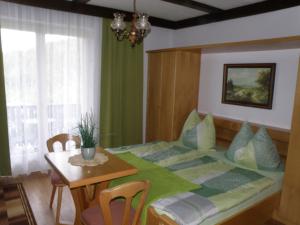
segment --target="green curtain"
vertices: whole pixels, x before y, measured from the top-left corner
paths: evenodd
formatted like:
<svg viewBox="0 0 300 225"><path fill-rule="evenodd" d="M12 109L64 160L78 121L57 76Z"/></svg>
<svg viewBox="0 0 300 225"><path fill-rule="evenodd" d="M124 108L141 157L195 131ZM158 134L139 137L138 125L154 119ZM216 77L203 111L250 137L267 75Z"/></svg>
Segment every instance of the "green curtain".
<svg viewBox="0 0 300 225"><path fill-rule="evenodd" d="M110 27L111 20L103 19L102 49L101 80L101 92L100 115L100 145L104 147L114 147L133 144L142 143L143 97L143 45L141 44L132 48L128 40L117 41Z"/></svg>
<svg viewBox="0 0 300 225"><path fill-rule="evenodd" d="M5 89L4 70L3 63L3 59L1 41L1 31L0 34L0 146L0 175L10 175L11 173L10 161L9 150L9 139L8 134L7 115L6 104Z"/></svg>

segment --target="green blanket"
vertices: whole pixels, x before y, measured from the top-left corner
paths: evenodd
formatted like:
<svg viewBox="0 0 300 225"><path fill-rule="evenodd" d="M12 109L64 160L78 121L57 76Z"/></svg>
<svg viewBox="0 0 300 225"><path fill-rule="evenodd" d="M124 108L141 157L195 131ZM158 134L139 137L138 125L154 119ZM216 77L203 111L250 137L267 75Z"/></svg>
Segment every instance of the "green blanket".
<svg viewBox="0 0 300 225"><path fill-rule="evenodd" d="M134 166L138 169L138 173L134 175L129 176L117 179L111 182L110 187L113 187L120 184L131 181L142 180L149 180L151 184L150 190L147 199L143 213L142 220L144 225L146 221L146 217L147 209L150 204L156 200L176 194L189 191L194 189L198 189L200 186L192 183L161 167L137 157L130 152L118 154L119 157ZM136 197L132 204L136 207L137 201L138 202Z"/></svg>

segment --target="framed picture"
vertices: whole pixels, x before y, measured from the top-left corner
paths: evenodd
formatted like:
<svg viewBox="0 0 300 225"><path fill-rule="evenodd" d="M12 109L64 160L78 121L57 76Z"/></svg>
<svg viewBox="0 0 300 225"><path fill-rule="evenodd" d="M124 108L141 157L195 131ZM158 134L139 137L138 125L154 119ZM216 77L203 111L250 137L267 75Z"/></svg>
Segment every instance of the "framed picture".
<svg viewBox="0 0 300 225"><path fill-rule="evenodd" d="M224 64L223 84L222 99L222 103L254 107L264 108L268 109L272 109L273 92L274 86L276 63L261 63L257 64Z"/></svg>

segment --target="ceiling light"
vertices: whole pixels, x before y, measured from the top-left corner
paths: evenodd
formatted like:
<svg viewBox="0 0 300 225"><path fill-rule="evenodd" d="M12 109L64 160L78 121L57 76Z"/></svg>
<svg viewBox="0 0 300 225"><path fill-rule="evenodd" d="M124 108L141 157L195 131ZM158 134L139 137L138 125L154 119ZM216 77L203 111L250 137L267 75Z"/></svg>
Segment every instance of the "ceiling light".
<svg viewBox="0 0 300 225"><path fill-rule="evenodd" d="M136 0L133 0L133 6L134 12L132 16L131 26L129 32L126 28L126 24L124 21L125 14L121 13L114 13L114 19L111 24L111 28L115 35L118 41L123 41L121 40L128 39L130 42L132 47L143 42L143 39L150 33L151 29L151 25L148 20L148 15L144 13L141 13L137 12L136 7Z"/></svg>

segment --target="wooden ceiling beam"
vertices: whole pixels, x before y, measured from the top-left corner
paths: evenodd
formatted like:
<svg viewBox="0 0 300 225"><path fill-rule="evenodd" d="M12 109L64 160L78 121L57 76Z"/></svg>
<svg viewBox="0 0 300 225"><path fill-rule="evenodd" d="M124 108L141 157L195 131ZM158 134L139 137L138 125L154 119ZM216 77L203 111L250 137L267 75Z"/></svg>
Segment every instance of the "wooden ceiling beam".
<svg viewBox="0 0 300 225"><path fill-rule="evenodd" d="M81 14L94 16L113 19L113 13L117 12L124 13L126 17L125 18L126 21L131 21L132 17L132 12L124 11L111 8L104 7L86 4L81 3L72 1L60 0L0 0L2 1L20 4L49 9L57 10L76 13ZM175 27L175 22L167 20L154 17L149 17L149 21L152 25L165 28L174 29ZM78 1L84 1L80 0Z"/></svg>
<svg viewBox="0 0 300 225"><path fill-rule="evenodd" d="M171 3L182 6L198 10L208 13L214 13L223 11L223 10L200 2L191 0L161 0L163 1Z"/></svg>
<svg viewBox="0 0 300 225"><path fill-rule="evenodd" d="M194 26L207 24L226 20L238 18L255 15L268 12L279 10L292 7L299 6L300 2L299 0L268 0L256 3L227 10L221 12L213 13L205 15L177 21L175 29L179 29Z"/></svg>
<svg viewBox="0 0 300 225"><path fill-rule="evenodd" d="M73 0L73 2L78 3L86 4L86 3L90 1L91 0Z"/></svg>

